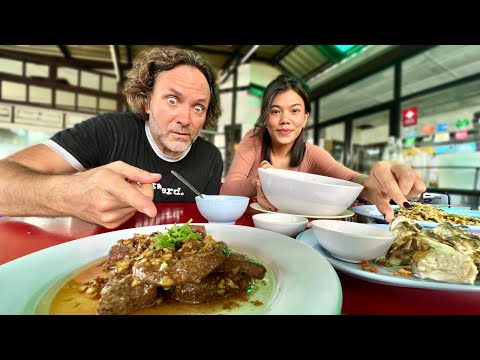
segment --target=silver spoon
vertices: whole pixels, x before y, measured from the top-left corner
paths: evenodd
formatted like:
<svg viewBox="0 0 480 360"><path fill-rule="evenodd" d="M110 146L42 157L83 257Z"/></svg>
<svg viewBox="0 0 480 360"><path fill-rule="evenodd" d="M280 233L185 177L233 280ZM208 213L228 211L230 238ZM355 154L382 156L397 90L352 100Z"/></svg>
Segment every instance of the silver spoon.
<svg viewBox="0 0 480 360"><path fill-rule="evenodd" d="M171 173L181 181L193 191L199 196L204 199L206 198L186 180L183 177L173 170L171 170Z"/></svg>

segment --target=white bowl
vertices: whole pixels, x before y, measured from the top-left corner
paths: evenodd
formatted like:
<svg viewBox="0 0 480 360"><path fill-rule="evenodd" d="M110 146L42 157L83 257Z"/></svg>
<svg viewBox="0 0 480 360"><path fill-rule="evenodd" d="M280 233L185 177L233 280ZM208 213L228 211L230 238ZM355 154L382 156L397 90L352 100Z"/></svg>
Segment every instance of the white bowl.
<svg viewBox="0 0 480 360"><path fill-rule="evenodd" d="M198 209L202 216L211 223L234 224L243 214L247 208L249 203L249 198L244 196L222 195L202 195L205 197L196 196L195 201Z"/></svg>
<svg viewBox="0 0 480 360"><path fill-rule="evenodd" d="M363 185L348 181L325 176L282 169L268 168L259 168L258 171L263 191L269 202L277 208L280 212L294 214L308 214L314 216L337 216L347 209L354 201L363 189Z"/></svg>
<svg viewBox="0 0 480 360"><path fill-rule="evenodd" d="M308 219L304 217L296 215L285 214L275 213L264 213L262 214L256 214L252 216L255 227L276 232L282 234L293 237L295 236L306 228L308 221Z"/></svg>
<svg viewBox="0 0 480 360"><path fill-rule="evenodd" d="M368 224L333 220L314 220L311 223L314 234L319 244L333 256L341 260L354 263L359 263L365 260L372 260L384 255L392 244L395 238L394 233L387 229Z"/></svg>

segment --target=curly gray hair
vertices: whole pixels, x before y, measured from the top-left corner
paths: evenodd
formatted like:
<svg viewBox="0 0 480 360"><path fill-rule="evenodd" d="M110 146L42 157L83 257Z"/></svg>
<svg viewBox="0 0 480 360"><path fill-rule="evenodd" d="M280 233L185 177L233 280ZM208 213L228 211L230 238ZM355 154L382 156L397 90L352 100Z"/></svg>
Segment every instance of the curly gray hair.
<svg viewBox="0 0 480 360"><path fill-rule="evenodd" d="M154 48L141 52L136 59L132 68L128 73L128 77L123 92L126 96L127 101L133 112L139 115L147 121L148 115L145 111L145 107L148 95L152 93L156 77L161 72L170 70L180 65L187 65L195 67L203 73L207 80L210 90L210 100L203 128L216 128L218 120L221 114L220 100L216 84L216 75L212 67L195 52L190 50L166 47L168 48Z"/></svg>

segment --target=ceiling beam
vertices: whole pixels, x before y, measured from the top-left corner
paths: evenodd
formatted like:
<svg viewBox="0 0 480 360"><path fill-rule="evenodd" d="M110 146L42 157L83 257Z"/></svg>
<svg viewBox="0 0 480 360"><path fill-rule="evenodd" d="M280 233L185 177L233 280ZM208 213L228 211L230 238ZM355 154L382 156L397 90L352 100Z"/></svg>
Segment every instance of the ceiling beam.
<svg viewBox="0 0 480 360"><path fill-rule="evenodd" d="M310 95L312 99L319 96L323 96L334 91L336 91L356 81L375 73L392 65L395 63L433 47L435 45L401 45L377 57L373 60L360 64L351 71L337 77L326 83L316 87L311 91ZM311 76L316 74L315 70L308 75Z"/></svg>
<svg viewBox="0 0 480 360"><path fill-rule="evenodd" d="M273 62L275 65L280 63L281 60L285 57L297 47L297 45L288 45L284 47L273 57Z"/></svg>
<svg viewBox="0 0 480 360"><path fill-rule="evenodd" d="M85 69L113 69L113 65L111 61L88 60L86 59L73 59L75 58L68 59L59 56L43 55L25 52L0 49L0 57L5 57L17 60L25 61L30 61L50 65L54 65L67 66ZM122 69L128 69L126 64L120 64Z"/></svg>
<svg viewBox="0 0 480 360"><path fill-rule="evenodd" d="M261 45L253 45L252 47L244 56L240 61L239 65L241 65L247 62L253 56L256 51L260 46Z"/></svg>
<svg viewBox="0 0 480 360"><path fill-rule="evenodd" d="M328 62L314 69L304 76L304 79L307 81L311 78L320 73L326 70L334 65L334 63Z"/></svg>
<svg viewBox="0 0 480 360"><path fill-rule="evenodd" d="M115 72L117 81L120 85L123 81L123 77L122 72L120 66L120 58L119 45L110 45L110 50L112 58L113 65Z"/></svg>
<svg viewBox="0 0 480 360"><path fill-rule="evenodd" d="M112 93L104 92L97 90L90 89L78 86L74 86L67 83L63 83L58 81L53 81L49 79L43 78L36 78L26 77L5 73L1 73L2 80L29 85L34 85L44 87L49 87L53 89L58 89L66 91L71 92L88 95L105 97L117 100L122 99L124 95L117 93Z"/></svg>
<svg viewBox="0 0 480 360"><path fill-rule="evenodd" d="M198 52L203 52L208 54L217 55L228 56L232 55L232 52L224 50L219 50L215 49L205 48L201 46L195 45L186 45L185 47ZM242 47L242 45L241 45L238 47Z"/></svg>
<svg viewBox="0 0 480 360"><path fill-rule="evenodd" d="M231 74L241 65L247 61L249 60L249 59L254 53L258 48L261 45L253 45L251 49L240 59L240 53L242 46L238 46L233 57L229 60L230 65L228 67L223 73L222 71L223 77L219 80L220 84L226 82Z"/></svg>
<svg viewBox="0 0 480 360"><path fill-rule="evenodd" d="M232 64L235 59L238 59L242 45L237 45L234 49L232 53L231 52L229 58L225 61L221 68L221 75L228 71L229 68Z"/></svg>
<svg viewBox="0 0 480 360"><path fill-rule="evenodd" d="M281 64L280 61L285 57L297 47L297 45L287 45L279 50L269 62L272 66L279 68L283 73L291 73L291 71Z"/></svg>
<svg viewBox="0 0 480 360"><path fill-rule="evenodd" d="M129 69L131 69L133 65L132 56L132 50L131 45L125 45L126 49L127 59L127 65Z"/></svg>
<svg viewBox="0 0 480 360"><path fill-rule="evenodd" d="M61 51L65 59L71 59L71 55L69 50L68 49L66 45L57 45Z"/></svg>
<svg viewBox="0 0 480 360"><path fill-rule="evenodd" d="M242 46L243 45L238 45L230 55L229 59L226 60L228 61L225 61L220 70L221 71L220 75L222 76L226 74L232 66L233 62L237 59L238 60Z"/></svg>

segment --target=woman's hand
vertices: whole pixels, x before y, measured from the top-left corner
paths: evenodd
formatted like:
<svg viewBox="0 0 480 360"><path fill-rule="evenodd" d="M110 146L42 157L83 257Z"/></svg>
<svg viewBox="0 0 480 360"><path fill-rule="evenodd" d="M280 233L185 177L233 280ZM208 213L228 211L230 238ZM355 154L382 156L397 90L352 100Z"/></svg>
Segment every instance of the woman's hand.
<svg viewBox="0 0 480 360"><path fill-rule="evenodd" d="M426 189L425 184L417 172L407 165L396 161L378 161L373 167L370 175L363 184L364 189L359 196L375 204L379 212L383 214L386 221L391 221L394 217L393 209L391 208L390 201L392 199L402 208L409 207L408 199L418 199Z"/></svg>
<svg viewBox="0 0 480 360"><path fill-rule="evenodd" d="M262 206L267 209L271 211L277 211L276 207L273 206L266 198L264 194L261 186L261 182L258 176L252 180L252 182L257 189L257 202ZM268 161L264 160L260 164L262 168L274 168Z"/></svg>

